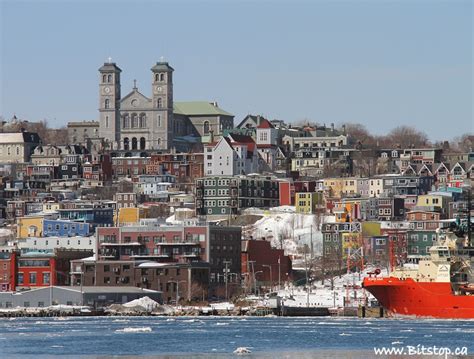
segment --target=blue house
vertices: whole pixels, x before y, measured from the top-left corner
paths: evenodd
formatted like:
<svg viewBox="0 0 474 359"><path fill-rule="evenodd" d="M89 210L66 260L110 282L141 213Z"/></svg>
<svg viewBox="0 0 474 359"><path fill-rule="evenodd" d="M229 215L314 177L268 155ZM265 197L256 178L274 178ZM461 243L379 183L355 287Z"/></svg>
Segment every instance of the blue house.
<svg viewBox="0 0 474 359"><path fill-rule="evenodd" d="M84 236L88 236L92 235L93 230L92 225L88 223L78 222L66 220L60 220L44 219L43 224L43 236L46 237L57 236L61 237Z"/></svg>
<svg viewBox="0 0 474 359"><path fill-rule="evenodd" d="M114 225L114 220L113 216L114 212L113 208L107 207L104 208L98 207L94 208L84 208L62 209L58 210L61 220L66 220L87 223L91 225L93 230L96 227L110 227Z"/></svg>

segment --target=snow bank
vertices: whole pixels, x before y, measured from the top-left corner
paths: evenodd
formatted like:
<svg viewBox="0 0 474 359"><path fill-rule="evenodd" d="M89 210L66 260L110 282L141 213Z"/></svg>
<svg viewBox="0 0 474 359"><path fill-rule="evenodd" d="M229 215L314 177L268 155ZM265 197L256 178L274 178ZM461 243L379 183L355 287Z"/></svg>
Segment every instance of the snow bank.
<svg viewBox="0 0 474 359"><path fill-rule="evenodd" d="M234 304L227 302L223 302L221 303L216 303L210 304L210 307L214 310L232 310L235 308Z"/></svg>
<svg viewBox="0 0 474 359"><path fill-rule="evenodd" d="M148 311L151 311L160 305L158 303L147 296L141 298L133 300L127 303L123 304L124 307L130 308L139 306L144 308Z"/></svg>

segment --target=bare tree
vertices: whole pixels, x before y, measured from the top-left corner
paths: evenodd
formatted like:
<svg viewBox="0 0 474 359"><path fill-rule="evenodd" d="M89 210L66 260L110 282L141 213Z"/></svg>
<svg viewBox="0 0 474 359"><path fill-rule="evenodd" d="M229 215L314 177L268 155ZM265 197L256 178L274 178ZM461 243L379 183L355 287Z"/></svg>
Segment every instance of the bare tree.
<svg viewBox="0 0 474 359"><path fill-rule="evenodd" d="M376 138L368 131L364 125L357 123L346 123L344 124L346 131L346 133L349 137L352 143L360 143L364 147L370 147L376 145Z"/></svg>
<svg viewBox="0 0 474 359"><path fill-rule="evenodd" d="M460 151L464 152L468 152L474 150L474 135L472 134L467 133L459 137L454 138L452 142L454 144L454 148Z"/></svg>
<svg viewBox="0 0 474 359"><path fill-rule="evenodd" d="M387 140L389 144L393 147L399 146L402 148L417 147L421 147L430 146L427 135L423 132L416 129L412 127L406 126L399 126L390 131L387 136Z"/></svg>

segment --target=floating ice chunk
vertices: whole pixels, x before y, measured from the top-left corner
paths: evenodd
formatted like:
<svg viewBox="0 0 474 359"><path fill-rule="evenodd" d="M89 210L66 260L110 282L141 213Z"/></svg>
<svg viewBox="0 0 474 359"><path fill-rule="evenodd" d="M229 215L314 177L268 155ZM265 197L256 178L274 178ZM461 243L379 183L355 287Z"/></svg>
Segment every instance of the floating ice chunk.
<svg viewBox="0 0 474 359"><path fill-rule="evenodd" d="M152 332L152 328L150 327L127 327L125 328L116 330L116 332L131 333L139 333Z"/></svg>
<svg viewBox="0 0 474 359"><path fill-rule="evenodd" d="M239 347L232 353L237 354L247 354L251 353L251 350L247 347Z"/></svg>

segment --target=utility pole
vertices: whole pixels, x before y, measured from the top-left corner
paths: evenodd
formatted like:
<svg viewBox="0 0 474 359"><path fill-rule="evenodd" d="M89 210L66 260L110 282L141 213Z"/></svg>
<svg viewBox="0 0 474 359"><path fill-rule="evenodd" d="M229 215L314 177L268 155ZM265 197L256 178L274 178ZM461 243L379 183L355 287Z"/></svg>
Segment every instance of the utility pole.
<svg viewBox="0 0 474 359"><path fill-rule="evenodd" d="M230 263L230 261L223 261L223 262L225 265L224 273L225 287L225 294L226 302L228 299L228 273L229 271L228 266Z"/></svg>
<svg viewBox="0 0 474 359"><path fill-rule="evenodd" d="M257 292L256 285L255 271L254 266L255 261L249 261L250 265L251 263L252 275L254 291L255 296Z"/></svg>
<svg viewBox="0 0 474 359"><path fill-rule="evenodd" d="M306 277L307 295L307 307L309 307L309 295L310 291L309 280L308 274L307 259L307 252L305 247L305 271Z"/></svg>
<svg viewBox="0 0 474 359"><path fill-rule="evenodd" d="M279 255L278 262L278 290L281 290L281 258Z"/></svg>
<svg viewBox="0 0 474 359"><path fill-rule="evenodd" d="M473 244L471 240L471 215L470 217L471 209L471 196L472 188L469 188L468 191L468 196L467 215L467 226L468 238L468 242L469 246L472 246ZM468 173L468 179L470 178L469 171Z"/></svg>
<svg viewBox="0 0 474 359"><path fill-rule="evenodd" d="M176 307L178 307L179 299L179 281L177 280L175 281L176 285Z"/></svg>

